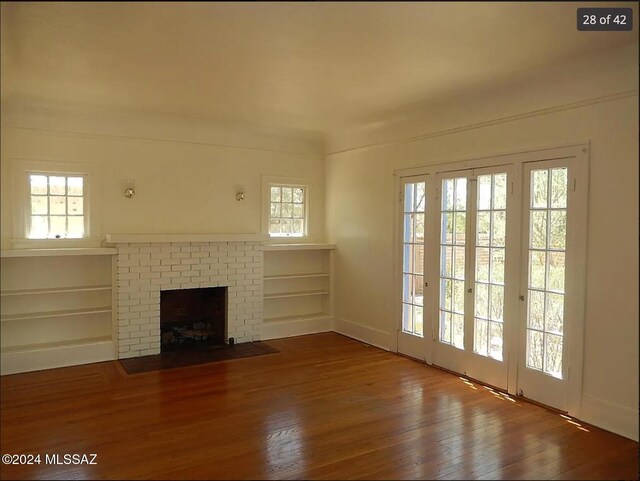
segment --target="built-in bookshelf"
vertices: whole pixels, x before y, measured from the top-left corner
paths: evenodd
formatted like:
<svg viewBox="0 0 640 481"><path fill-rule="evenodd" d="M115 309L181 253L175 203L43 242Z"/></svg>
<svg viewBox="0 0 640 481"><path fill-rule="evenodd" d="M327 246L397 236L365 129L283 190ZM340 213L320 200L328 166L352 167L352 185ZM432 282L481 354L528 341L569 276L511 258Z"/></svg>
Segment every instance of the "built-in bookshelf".
<svg viewBox="0 0 640 481"><path fill-rule="evenodd" d="M117 343L116 326L113 307L115 296L113 278L116 248L70 248L66 249L25 249L3 250L1 254L0 315L1 339L0 343L1 373L7 374L117 359Z"/></svg>
<svg viewBox="0 0 640 481"><path fill-rule="evenodd" d="M264 244L264 270L263 339L267 339L328 331L332 330L333 324L333 259L335 244Z"/></svg>

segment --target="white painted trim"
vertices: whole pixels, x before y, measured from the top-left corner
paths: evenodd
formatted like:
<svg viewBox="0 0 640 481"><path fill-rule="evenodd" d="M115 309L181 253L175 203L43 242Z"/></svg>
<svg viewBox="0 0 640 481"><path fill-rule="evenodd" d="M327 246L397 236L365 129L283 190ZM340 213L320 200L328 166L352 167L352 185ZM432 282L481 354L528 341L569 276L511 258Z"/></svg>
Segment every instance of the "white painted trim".
<svg viewBox="0 0 640 481"><path fill-rule="evenodd" d="M294 244L263 244L263 251L274 251L291 250L289 251L298 250L331 250L336 249L336 244L316 243L296 243Z"/></svg>
<svg viewBox="0 0 640 481"><path fill-rule="evenodd" d="M585 422L620 435L635 441L639 440L638 410L627 407L607 401L602 400L586 395L582 395L581 414L579 419Z"/></svg>
<svg viewBox="0 0 640 481"><path fill-rule="evenodd" d="M105 341L67 346L51 347L40 349L27 350L20 352L1 353L1 374L4 375L63 367L113 360L117 359L117 344L112 341Z"/></svg>
<svg viewBox="0 0 640 481"><path fill-rule="evenodd" d="M53 248L31 249L9 249L0 251L0 257L4 258L17 257L43 257L72 256L95 255L117 255L117 248L111 248L103 247L101 248Z"/></svg>
<svg viewBox="0 0 640 481"><path fill-rule="evenodd" d="M262 328L262 334L261 339L264 340L290 337L325 332L329 332L333 331L333 318L330 316L322 318L302 319L277 322L264 322Z"/></svg>
<svg viewBox="0 0 640 481"><path fill-rule="evenodd" d="M374 346L385 350L390 351L390 347L392 342L392 335L388 332L383 331L359 324L354 322L336 318L334 322L334 331L338 333L354 339Z"/></svg>
<svg viewBox="0 0 640 481"><path fill-rule="evenodd" d="M253 242L262 242L268 238L261 234L248 233L246 234L106 234L106 243L110 244L129 243L148 243L159 242L163 243L178 242L240 242L244 241Z"/></svg>

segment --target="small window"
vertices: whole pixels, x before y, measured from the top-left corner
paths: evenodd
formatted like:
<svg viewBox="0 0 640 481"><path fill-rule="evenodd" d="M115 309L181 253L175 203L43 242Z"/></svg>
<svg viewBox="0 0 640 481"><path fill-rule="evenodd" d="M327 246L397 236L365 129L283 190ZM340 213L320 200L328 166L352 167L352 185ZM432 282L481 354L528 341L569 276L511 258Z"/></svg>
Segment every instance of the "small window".
<svg viewBox="0 0 640 481"><path fill-rule="evenodd" d="M85 178L80 175L30 173L29 178L30 196L28 239L63 239L84 238L86 231L85 226L86 214L85 195L86 191Z"/></svg>
<svg viewBox="0 0 640 481"><path fill-rule="evenodd" d="M270 189L269 235L273 237L302 237L306 235L306 196L307 190L305 186L277 184L271 184Z"/></svg>

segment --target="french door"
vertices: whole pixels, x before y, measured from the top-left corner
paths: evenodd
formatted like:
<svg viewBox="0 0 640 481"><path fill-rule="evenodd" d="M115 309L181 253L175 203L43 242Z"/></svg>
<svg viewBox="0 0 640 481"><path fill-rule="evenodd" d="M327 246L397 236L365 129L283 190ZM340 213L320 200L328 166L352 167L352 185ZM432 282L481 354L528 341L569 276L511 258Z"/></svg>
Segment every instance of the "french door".
<svg viewBox="0 0 640 481"><path fill-rule="evenodd" d="M398 352L418 359L425 359L425 322L424 305L430 305L430 300L425 299L427 283L425 276L426 258L425 254L426 242L425 235L427 199L427 195L431 188L428 175L404 178L401 184L402 226L402 314L402 318L397 340L398 344L397 348Z"/></svg>
<svg viewBox="0 0 640 481"><path fill-rule="evenodd" d="M587 148L578 146L515 155L490 165L489 159L482 167L433 171L427 174L400 177L402 294L397 342L397 351L450 370L574 414L579 410L582 362L582 319L584 315L584 262L586 254L587 188Z"/></svg>
<svg viewBox="0 0 640 481"><path fill-rule="evenodd" d="M436 324L435 335L434 364L466 375L503 389L507 389L508 372L505 337L517 314L517 309L510 286L505 283L506 260L514 249L512 236L507 231L507 219L513 215L511 197L513 193L510 167L500 166L472 170L448 172L438 175L438 203L440 214L437 219L439 268L437 284L439 301L434 307Z"/></svg>
<svg viewBox="0 0 640 481"><path fill-rule="evenodd" d="M575 352L581 348L582 326L581 322L584 273L584 253L586 230L586 165L572 158L526 163L524 169L523 238L520 300L522 325L519 338L520 352L518 370L518 393L564 411L576 404L569 399L570 347ZM579 376L582 363L574 362L574 379ZM567 342L568 337L572 338L572 343Z"/></svg>

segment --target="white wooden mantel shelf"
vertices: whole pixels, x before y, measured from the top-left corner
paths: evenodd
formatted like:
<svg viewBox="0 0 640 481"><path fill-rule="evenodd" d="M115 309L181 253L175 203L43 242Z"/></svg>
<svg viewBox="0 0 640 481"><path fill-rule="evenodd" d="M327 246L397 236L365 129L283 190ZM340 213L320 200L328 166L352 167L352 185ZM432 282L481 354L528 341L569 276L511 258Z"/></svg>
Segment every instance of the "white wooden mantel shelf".
<svg viewBox="0 0 640 481"><path fill-rule="evenodd" d="M17 257L42 257L65 256L77 256L100 255L113 255L117 254L117 249L106 247L83 247L79 248L43 248L21 249L8 249L0 251L0 257L4 258Z"/></svg>
<svg viewBox="0 0 640 481"><path fill-rule="evenodd" d="M107 234L105 240L106 244L135 243L158 243L181 242L262 242L269 237L263 234L243 233L229 234Z"/></svg>

